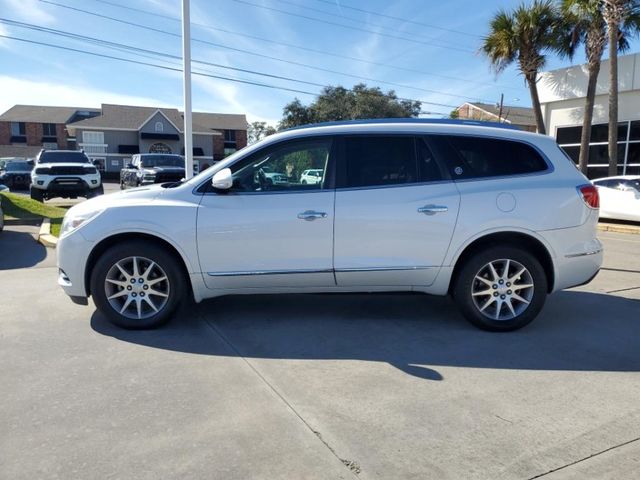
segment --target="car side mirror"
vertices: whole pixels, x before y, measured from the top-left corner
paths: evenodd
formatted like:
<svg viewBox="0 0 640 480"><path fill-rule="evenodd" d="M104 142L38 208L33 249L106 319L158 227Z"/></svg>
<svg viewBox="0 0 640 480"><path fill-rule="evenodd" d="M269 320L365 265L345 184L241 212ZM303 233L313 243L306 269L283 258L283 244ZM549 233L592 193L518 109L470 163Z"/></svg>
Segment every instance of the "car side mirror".
<svg viewBox="0 0 640 480"><path fill-rule="evenodd" d="M228 190L232 187L233 183L232 173L229 168L224 168L216 173L212 178L211 183L214 189L221 190Z"/></svg>

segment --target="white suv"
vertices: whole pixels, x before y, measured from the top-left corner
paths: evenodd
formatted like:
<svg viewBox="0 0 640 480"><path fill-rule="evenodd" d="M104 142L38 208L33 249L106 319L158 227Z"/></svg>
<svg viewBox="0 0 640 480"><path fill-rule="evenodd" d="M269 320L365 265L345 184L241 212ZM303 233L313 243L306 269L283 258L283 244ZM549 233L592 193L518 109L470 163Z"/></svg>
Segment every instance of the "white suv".
<svg viewBox="0 0 640 480"><path fill-rule="evenodd" d="M86 197L91 198L104 193L100 173L83 151L67 150L42 150L36 158L35 166L31 172L31 180L30 195L32 199L42 202L43 200L57 197L68 198Z"/></svg>
<svg viewBox="0 0 640 480"><path fill-rule="evenodd" d="M305 170L302 174L299 181L303 184L317 184L322 182L323 170L321 169L308 169L310 170Z"/></svg>
<svg viewBox="0 0 640 480"><path fill-rule="evenodd" d="M58 246L59 284L74 301L85 304L91 295L98 309L114 323L126 328L152 328L168 320L180 302L191 296L197 301L226 294L408 291L453 296L463 315L479 328L501 331L518 329L533 320L543 307L546 294L588 282L598 273L603 257L602 246L596 237L599 194L550 137L505 128L478 126L475 122L383 120L318 125L281 132L244 149L187 182L167 187L158 185L112 194L76 205L65 216ZM323 169L323 182L313 184L265 182L257 171L283 171L288 170Z"/></svg>

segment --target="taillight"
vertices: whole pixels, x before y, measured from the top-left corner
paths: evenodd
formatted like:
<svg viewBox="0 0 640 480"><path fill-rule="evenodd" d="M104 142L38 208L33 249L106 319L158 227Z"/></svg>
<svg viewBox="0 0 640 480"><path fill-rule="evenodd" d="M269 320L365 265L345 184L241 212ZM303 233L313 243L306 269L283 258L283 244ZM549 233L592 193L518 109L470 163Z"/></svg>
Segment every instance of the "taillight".
<svg viewBox="0 0 640 480"><path fill-rule="evenodd" d="M599 208L599 194L597 188L591 184L587 184L576 187L583 200L590 208L597 209Z"/></svg>

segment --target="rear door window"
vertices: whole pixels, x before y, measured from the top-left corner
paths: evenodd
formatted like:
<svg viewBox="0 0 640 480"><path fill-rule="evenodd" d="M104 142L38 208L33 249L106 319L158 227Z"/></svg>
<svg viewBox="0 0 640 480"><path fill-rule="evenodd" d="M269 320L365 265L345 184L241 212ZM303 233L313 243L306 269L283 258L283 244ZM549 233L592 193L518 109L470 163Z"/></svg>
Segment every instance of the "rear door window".
<svg viewBox="0 0 640 480"><path fill-rule="evenodd" d="M463 179L492 177L529 174L547 170L549 167L538 151L528 144L516 141L502 139L465 136L446 136L446 138L440 138L440 142L447 142L449 146L442 146L447 152L447 157L453 178Z"/></svg>

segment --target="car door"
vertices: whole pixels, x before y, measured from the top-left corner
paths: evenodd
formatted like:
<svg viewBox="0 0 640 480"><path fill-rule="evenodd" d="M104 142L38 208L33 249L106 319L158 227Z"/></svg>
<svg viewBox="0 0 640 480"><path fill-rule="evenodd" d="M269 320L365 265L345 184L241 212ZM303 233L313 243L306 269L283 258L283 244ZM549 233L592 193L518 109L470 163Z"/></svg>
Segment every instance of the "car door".
<svg viewBox="0 0 640 480"><path fill-rule="evenodd" d="M278 143L256 152L232 165L233 187L225 192L208 191L203 195L197 218L197 239L200 264L207 287L214 289L259 288L290 288L335 286L333 271L333 249L334 191L330 183L302 184L300 178L303 171L310 168L330 169L333 140L326 136Z"/></svg>
<svg viewBox="0 0 640 480"><path fill-rule="evenodd" d="M460 200L457 188L434 156L425 139L408 135L389 136L348 136L341 140L336 189L334 265L337 284L341 286L426 286L432 284L444 260L455 226Z"/></svg>

